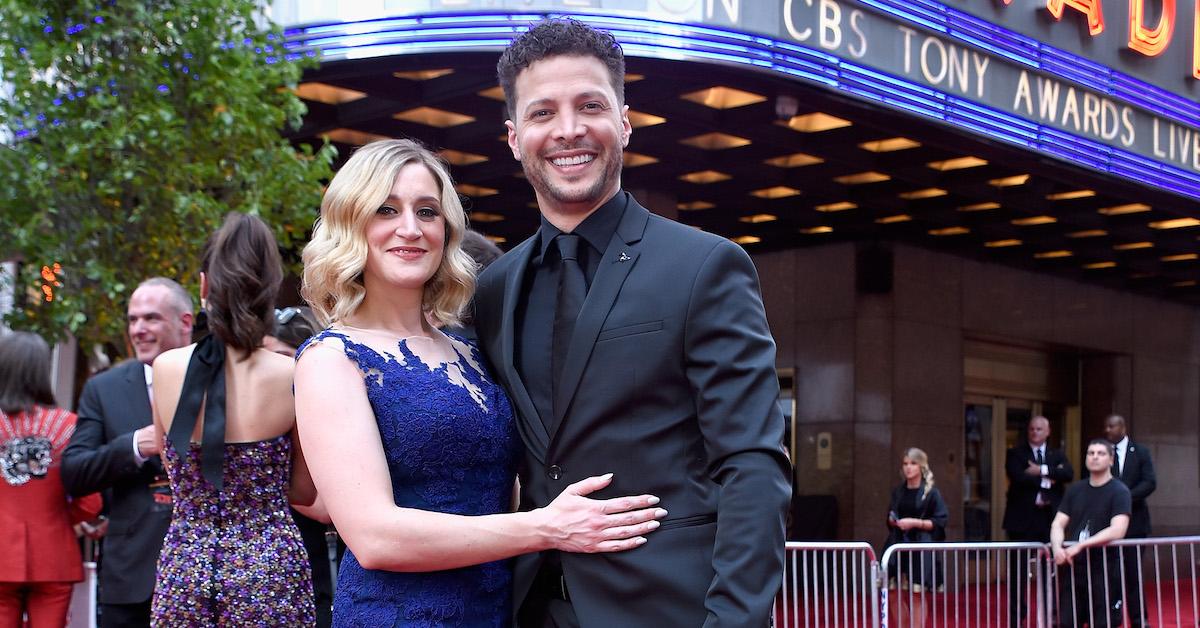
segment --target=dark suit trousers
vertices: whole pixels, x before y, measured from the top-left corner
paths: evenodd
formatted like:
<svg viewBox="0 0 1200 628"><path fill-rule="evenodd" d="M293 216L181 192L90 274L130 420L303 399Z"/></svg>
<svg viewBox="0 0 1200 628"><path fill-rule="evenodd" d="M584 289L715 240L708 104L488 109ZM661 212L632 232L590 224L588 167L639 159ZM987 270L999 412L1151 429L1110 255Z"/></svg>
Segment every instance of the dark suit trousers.
<svg viewBox="0 0 1200 628"><path fill-rule="evenodd" d="M572 603L568 600L561 599L561 594L557 595L552 592L561 574L561 567L557 565L559 561L555 558L544 562L527 595L518 615L518 628L580 628L580 624Z"/></svg>
<svg viewBox="0 0 1200 628"><path fill-rule="evenodd" d="M99 628L134 628L149 627L150 620L151 600L142 603L130 604L99 604L100 617Z"/></svg>

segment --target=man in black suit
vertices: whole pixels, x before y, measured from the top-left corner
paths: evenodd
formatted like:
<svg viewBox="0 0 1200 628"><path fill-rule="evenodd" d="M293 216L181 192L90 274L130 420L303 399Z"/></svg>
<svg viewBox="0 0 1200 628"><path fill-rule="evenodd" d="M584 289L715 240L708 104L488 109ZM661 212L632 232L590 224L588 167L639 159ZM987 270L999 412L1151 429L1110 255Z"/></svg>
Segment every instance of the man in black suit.
<svg viewBox="0 0 1200 628"><path fill-rule="evenodd" d="M1128 438L1125 418L1115 414L1107 417L1105 425L1106 439L1115 446L1115 455L1112 474L1129 488L1132 501L1132 512L1126 538L1146 538L1151 532L1150 516L1146 500L1156 489L1156 478L1149 449L1137 444ZM1137 547L1122 547L1121 552L1124 575L1124 588L1126 596L1126 608L1134 628L1140 628L1146 624L1143 598L1145 593L1140 565L1140 554Z"/></svg>
<svg viewBox="0 0 1200 628"><path fill-rule="evenodd" d="M616 478L595 497L649 493L658 496L669 515L640 548L613 554L542 553L519 558L514 581L519 626L646 627L693 626L753 628L766 626L783 571L784 517L789 497L789 465L781 445L784 423L778 406L774 343L766 322L755 269L746 253L730 241L651 214L621 187L622 152L632 132L623 96L624 64L621 48L611 36L571 20L546 20L514 40L497 66L509 109L508 142L536 194L542 218L539 231L489 267L478 280L476 327L494 372L510 393L526 450L521 467L521 509L545 506L569 483L614 470Z"/></svg>
<svg viewBox="0 0 1200 628"><path fill-rule="evenodd" d="M1049 447L1047 442L1051 432L1049 422L1044 416L1034 416L1027 425L1027 440L1007 450L1005 468L1009 482L1003 526L1010 540L1045 543L1049 542L1051 525L1063 496L1065 484L1072 479L1073 470L1063 451ZM1023 556L1010 562L1008 595L1009 607L1008 625L1013 626L1022 625L1035 594L1033 589L1028 586L1028 565Z"/></svg>
<svg viewBox="0 0 1200 628"><path fill-rule="evenodd" d="M160 443L154 438L150 400L151 364L160 353L189 344L193 322L192 299L185 289L170 279L158 277L143 281L131 295L127 311L128 332L137 360L129 360L87 381L79 401L77 426L62 459L62 479L71 495L83 495L104 490L108 523L101 549L99 602L102 628L148 626L157 559L171 517L172 497L159 456Z"/></svg>

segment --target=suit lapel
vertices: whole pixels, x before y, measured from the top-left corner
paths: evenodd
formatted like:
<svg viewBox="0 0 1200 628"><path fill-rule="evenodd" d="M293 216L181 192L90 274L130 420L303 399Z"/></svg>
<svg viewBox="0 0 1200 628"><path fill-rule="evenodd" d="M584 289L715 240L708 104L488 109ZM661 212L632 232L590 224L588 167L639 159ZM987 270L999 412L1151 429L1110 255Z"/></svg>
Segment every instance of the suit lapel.
<svg viewBox="0 0 1200 628"><path fill-rule="evenodd" d="M520 245L510 253L514 259L506 277L500 328L501 351L500 362L511 399L518 409L517 425L530 451L543 463L550 441L550 437L532 401L515 365L515 331L516 309L524 282L524 278L539 236L535 234Z"/></svg>
<svg viewBox="0 0 1200 628"><path fill-rule="evenodd" d="M629 196L621 222L610 240L578 317L568 350L558 389L554 391L555 405L558 410L551 427L550 440L555 438L577 390L585 367L594 347L596 339L602 326L613 306L627 277L637 262L640 252L638 246L648 220L649 212Z"/></svg>

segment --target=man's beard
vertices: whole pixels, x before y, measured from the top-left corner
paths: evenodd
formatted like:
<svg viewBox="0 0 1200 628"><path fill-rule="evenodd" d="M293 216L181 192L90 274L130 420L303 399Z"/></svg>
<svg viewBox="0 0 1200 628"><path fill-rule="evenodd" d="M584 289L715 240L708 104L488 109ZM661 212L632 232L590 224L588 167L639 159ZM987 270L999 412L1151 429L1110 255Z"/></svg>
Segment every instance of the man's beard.
<svg viewBox="0 0 1200 628"><path fill-rule="evenodd" d="M551 170L555 167L540 155L525 156L522 160L524 174L536 192L557 202L573 204L594 201L597 205L607 199L601 197L607 192L610 185L619 178L622 165L619 152L614 159L610 158L603 164L603 173L589 186L581 190L565 189L554 182ZM604 157L614 157L610 153L600 152L596 159Z"/></svg>

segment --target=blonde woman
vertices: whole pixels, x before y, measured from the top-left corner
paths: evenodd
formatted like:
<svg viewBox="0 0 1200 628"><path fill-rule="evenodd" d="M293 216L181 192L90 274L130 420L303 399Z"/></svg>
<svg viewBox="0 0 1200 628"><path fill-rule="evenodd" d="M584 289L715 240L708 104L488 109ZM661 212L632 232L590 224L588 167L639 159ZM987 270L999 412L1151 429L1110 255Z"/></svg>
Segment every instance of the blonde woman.
<svg viewBox="0 0 1200 628"><path fill-rule="evenodd" d="M584 496L609 484L611 475L589 478L570 486L549 507L510 514L519 442L508 399L492 379L475 345L429 325L430 318L454 326L474 289L474 266L461 248L466 216L444 165L426 149L406 139L371 143L356 151L328 186L311 242L305 248L302 292L325 328L299 350L295 384L300 439L320 497L349 548L340 569L334 605L334 626L369 625L507 626L511 620L511 573L506 559L522 553L551 549L580 552L624 551L640 546L667 511L654 507L658 498L648 495L594 501Z"/></svg>
<svg viewBox="0 0 1200 628"><path fill-rule="evenodd" d="M901 463L901 474L903 481L892 491L888 513L889 533L885 548L898 543L926 543L939 542L945 540L945 527L948 520L948 511L945 503L935 484L934 475L929 465L928 457L923 450L914 447L905 450ZM891 578L906 576L915 590L934 585L937 562L932 555L925 553L920 557L908 552L892 563Z"/></svg>

